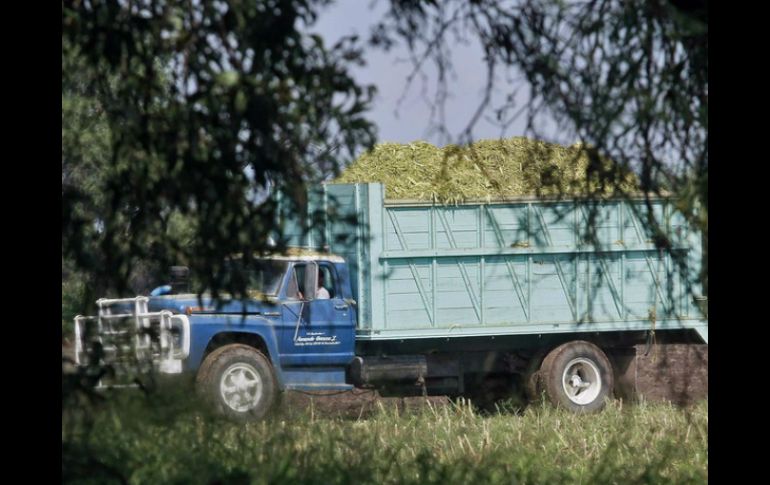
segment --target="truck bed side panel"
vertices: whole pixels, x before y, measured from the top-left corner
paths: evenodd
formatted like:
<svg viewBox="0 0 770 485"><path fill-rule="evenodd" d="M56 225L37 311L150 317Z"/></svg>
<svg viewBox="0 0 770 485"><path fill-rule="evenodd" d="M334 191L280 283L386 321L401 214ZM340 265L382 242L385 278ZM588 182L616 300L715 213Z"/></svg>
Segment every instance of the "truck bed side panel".
<svg viewBox="0 0 770 485"><path fill-rule="evenodd" d="M655 324L657 329L693 328L706 335L707 323L690 296L702 294L698 277L701 260L700 235L689 229L683 218L665 200L652 200L655 216L666 223L665 230L673 235L674 251L686 253L687 271L681 272L670 255L657 249L642 220L647 210L643 201L606 200L596 203L531 199L471 203L449 206L413 201L386 201L382 184L326 184L324 190L325 211L337 215L324 231L332 252L345 257L350 265L353 293L358 303L358 338L386 339L475 335L494 335L588 331L645 330ZM584 228L595 227L595 240L585 240Z"/></svg>

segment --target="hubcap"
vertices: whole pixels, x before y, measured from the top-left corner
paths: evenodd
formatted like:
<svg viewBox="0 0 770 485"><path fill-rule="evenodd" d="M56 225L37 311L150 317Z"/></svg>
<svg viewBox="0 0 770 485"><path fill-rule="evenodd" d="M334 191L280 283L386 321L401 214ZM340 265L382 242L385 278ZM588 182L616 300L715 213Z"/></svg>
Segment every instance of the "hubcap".
<svg viewBox="0 0 770 485"><path fill-rule="evenodd" d="M255 368L247 364L241 363L237 363L232 365L224 372L220 381L220 393L225 403L232 409L238 412L244 412L254 408L260 400L262 395L262 382L258 373Z"/></svg>
<svg viewBox="0 0 770 485"><path fill-rule="evenodd" d="M566 366L564 371L562 380L564 392L573 403L580 405L586 405L594 401L599 395L602 389L602 384L599 370L595 363L588 359L584 358L577 358L570 361Z"/></svg>

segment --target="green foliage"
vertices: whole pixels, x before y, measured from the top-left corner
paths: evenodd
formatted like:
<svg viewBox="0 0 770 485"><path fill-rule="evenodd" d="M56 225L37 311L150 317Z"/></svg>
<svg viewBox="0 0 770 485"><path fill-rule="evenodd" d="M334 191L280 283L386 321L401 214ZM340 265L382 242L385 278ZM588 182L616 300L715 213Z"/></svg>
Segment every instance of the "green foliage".
<svg viewBox="0 0 770 485"><path fill-rule="evenodd" d="M202 279L200 288L216 291L223 282L216 277L227 254L264 252L276 221L274 205L258 196L271 188L281 189L300 211L304 205L305 185L334 170L339 160L374 142L374 126L363 118L374 89L354 83L347 70L363 61L355 41L346 39L329 49L318 36L307 34L324 2L312 0L239 2L119 1L101 0L90 2L64 1L62 9L62 125L62 255L91 276L102 291L127 294L134 270L146 261L159 272L175 263L188 262ZM181 218L185 233L177 234L175 218Z"/></svg>
<svg viewBox="0 0 770 485"><path fill-rule="evenodd" d="M86 291L85 285L85 281L73 278L62 279L62 330L63 338L69 339L73 335L74 329L74 317L79 314L83 304L84 295Z"/></svg>
<svg viewBox="0 0 770 485"><path fill-rule="evenodd" d="M365 147L374 145L374 128L363 116L373 96L373 87L357 85L348 69L364 62L357 41L350 37L329 48L311 29L327 0L233 2L203 1L190 4L176 0L124 2L105 0L86 2L68 0L62 6L62 255L91 276L101 292L125 293L138 264L159 269L186 260L202 278L199 289L217 290L222 259L230 254L262 253L276 222L274 205L259 198L271 187L284 191L296 211L304 209L306 184L323 179ZM634 190L640 185L644 192L666 190L679 197L681 213L707 237L708 95L707 58L708 11L706 3L636 2L600 5L522 0L513 9L496 1L396 2L374 30L369 44L386 48L405 40L419 68L433 60L441 72L438 101L448 99L446 85L452 67L450 41L478 39L488 64L488 94L499 86L499 71L514 68L522 72L531 90L530 119L547 109L563 128L593 147L583 152L593 163L587 192L596 195ZM579 171L564 173L561 152L575 148L541 145L531 167L519 167L494 160L492 142L481 141L475 149L443 148L443 162L420 168L406 162L415 158L400 149L388 167L377 161L383 149L363 157L381 180L389 176L392 195L447 201L532 192L543 195L574 192ZM505 103L494 108L502 125L522 108L515 105L516 93L510 93ZM180 216L191 233L176 240L170 219ZM473 125L492 99L487 95L465 133L469 140ZM418 143L419 162L438 157ZM637 172L639 183L629 184L628 170ZM616 162L605 167L599 152ZM393 176L407 167L409 178ZM360 181L371 174L357 173ZM411 182L415 190L400 187ZM650 227L662 223L650 218Z"/></svg>
<svg viewBox="0 0 770 485"><path fill-rule="evenodd" d="M639 184L635 177L627 172L624 178L618 176L609 181L602 178L613 166L611 161L598 157L595 151L581 145L567 147L521 137L500 140L482 140L463 146L451 145L441 148L425 142L407 144L387 143L379 144L356 160L335 182L381 182L385 184L388 198L428 200L451 203L475 199L495 199L520 196L551 195L607 195L632 191Z"/></svg>
<svg viewBox="0 0 770 485"><path fill-rule="evenodd" d="M176 413L159 414L158 409L142 402L111 404L100 411L87 440L83 429L68 429L66 418L62 431L71 439L63 454L64 477L67 483L101 483L111 475L132 483L320 483L327 484L366 483L661 483L704 483L708 478L708 404L707 400L692 409L683 409L664 404L629 406L613 403L602 414L581 416L548 407L532 406L521 415L499 414L485 417L474 413L468 405L428 406L406 415L382 406L371 418L361 420L331 419L309 414L290 421L279 415L266 422L240 425L218 420L177 405ZM92 450L91 463L83 463L84 449Z"/></svg>
<svg viewBox="0 0 770 485"><path fill-rule="evenodd" d="M72 333L72 316L92 310L94 296L110 289L104 280L98 281L98 268L104 260L99 247L105 240L103 225L106 218L110 217L110 202L108 198L108 183L113 173L110 163L112 136L104 106L95 93L93 69L89 67L81 51L65 40L62 55L62 198L71 198L63 216L62 293L62 320L65 337ZM194 236L195 220L177 210L171 210L163 219L164 230L148 235L147 246L157 250L160 246L191 248ZM134 257L132 268L126 273L132 291L144 292L165 278L166 268L151 260L156 253L150 252L146 255ZM77 251L73 252L71 246L78 244ZM108 84L116 84L113 78ZM64 224L75 224L68 227Z"/></svg>

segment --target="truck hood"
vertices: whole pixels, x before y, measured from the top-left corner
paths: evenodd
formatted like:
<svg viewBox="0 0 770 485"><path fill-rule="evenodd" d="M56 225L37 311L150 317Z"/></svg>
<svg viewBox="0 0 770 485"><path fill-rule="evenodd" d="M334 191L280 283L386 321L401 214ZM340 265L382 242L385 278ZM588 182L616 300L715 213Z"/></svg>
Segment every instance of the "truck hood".
<svg viewBox="0 0 770 485"><path fill-rule="evenodd" d="M244 314L253 315L278 311L278 300L273 297L252 298L245 300L237 300L221 295L218 300L214 300L210 295L202 295L200 299L197 294L179 294L175 295L151 296L149 302L150 311L168 310L177 313L196 315L215 314L235 314L240 315Z"/></svg>

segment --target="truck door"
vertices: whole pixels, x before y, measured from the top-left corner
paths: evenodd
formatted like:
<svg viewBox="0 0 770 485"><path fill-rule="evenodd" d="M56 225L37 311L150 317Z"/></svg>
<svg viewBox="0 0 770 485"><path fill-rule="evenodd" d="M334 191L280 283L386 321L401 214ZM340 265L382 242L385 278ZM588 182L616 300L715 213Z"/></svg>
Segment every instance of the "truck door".
<svg viewBox="0 0 770 485"><path fill-rule="evenodd" d="M353 308L343 299L339 278L333 265L325 262L318 262L319 286L316 290L316 298L310 301L303 301L301 296L311 290L304 288L304 273L308 266L314 268L313 264L298 263L294 264L288 283L282 313L283 319L280 354L281 366L323 366L330 367L345 366L353 359L354 347Z"/></svg>

